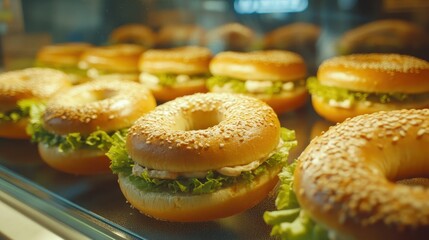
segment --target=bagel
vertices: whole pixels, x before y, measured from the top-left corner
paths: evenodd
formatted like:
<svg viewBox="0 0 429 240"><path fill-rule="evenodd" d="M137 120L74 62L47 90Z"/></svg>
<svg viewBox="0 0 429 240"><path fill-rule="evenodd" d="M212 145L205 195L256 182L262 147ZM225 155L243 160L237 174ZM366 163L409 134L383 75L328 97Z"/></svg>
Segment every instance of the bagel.
<svg viewBox="0 0 429 240"><path fill-rule="evenodd" d="M390 239L394 240L411 239L429 239L429 189L423 185L418 186L419 181L413 180L413 184L407 185L407 179L429 178L429 147L429 109L417 110L403 110L379 112L368 115L361 115L329 129L326 133L312 141L298 159L294 174L292 186L302 210L314 220L316 224L336 235L341 239ZM309 227L306 231L312 231Z"/></svg>
<svg viewBox="0 0 429 240"><path fill-rule="evenodd" d="M102 76L114 74L125 80L137 81L139 72L138 63L140 56L145 50L143 47L135 44L118 44L114 45L99 47L94 47L87 50L83 53L79 63L79 67L87 72L87 76L94 79Z"/></svg>
<svg viewBox="0 0 429 240"><path fill-rule="evenodd" d="M191 45L200 46L205 46L206 31L198 25L188 24L168 24L161 27L157 35L156 40L156 48L171 48L187 46Z"/></svg>
<svg viewBox="0 0 429 240"><path fill-rule="evenodd" d="M429 37L425 29L412 22L396 19L384 19L374 21L361 25L346 32L339 38L338 44L338 52L343 55L358 53L393 53L410 55L427 59L429 58L427 54L429 49L427 44Z"/></svg>
<svg viewBox="0 0 429 240"><path fill-rule="evenodd" d="M31 109L42 104L57 93L71 86L70 78L64 73L57 70L45 68L27 68L27 69L12 71L0 74L0 137L23 139L30 138L26 131L26 127L28 123L28 119Z"/></svg>
<svg viewBox="0 0 429 240"><path fill-rule="evenodd" d="M156 40L156 36L152 29L142 24L126 24L117 28L112 31L109 37L109 41L113 44L134 44L139 45L147 49L152 48L154 45Z"/></svg>
<svg viewBox="0 0 429 240"><path fill-rule="evenodd" d="M208 92L205 85L209 72L209 65L212 55L209 49L202 47L190 46L186 47L158 50L149 50L142 54L139 65L141 72L139 79L141 83L150 89L157 100L161 102L165 102L181 96L193 94L199 92Z"/></svg>
<svg viewBox="0 0 429 240"><path fill-rule="evenodd" d="M84 71L78 67L79 62L81 56L83 52L92 47L92 45L88 43L78 42L72 43L64 43L45 46L40 49L37 53L36 60L36 67L44 67L56 69L64 72L68 74L73 84L81 83L87 80L85 71Z"/></svg>
<svg viewBox="0 0 429 240"><path fill-rule="evenodd" d="M323 117L333 122L343 122L346 118L356 116L362 114L399 109L424 108L429 107L429 63L423 60L410 56L394 54L356 54L352 55L336 57L324 61L320 66L317 73L317 78L310 78L307 83L312 99L313 106L316 112Z"/></svg>
<svg viewBox="0 0 429 240"><path fill-rule="evenodd" d="M216 55L210 63L210 70L213 76L206 82L210 92L220 92L239 93L249 95L258 98L267 103L279 114L296 109L306 104L308 96L305 86L306 66L301 56L295 53L281 50L268 50L266 51L257 51L245 53L233 52L223 52Z"/></svg>
<svg viewBox="0 0 429 240"><path fill-rule="evenodd" d="M105 154L114 138L119 136L141 116L156 107L155 100L148 89L137 83L118 80L103 81L95 80L74 87L51 99L46 105L46 109L42 117L32 124L32 140L38 143L39 152L42 158L47 164L56 169L64 172L76 174L89 174L109 172L109 162Z"/></svg>
<svg viewBox="0 0 429 240"><path fill-rule="evenodd" d="M336 239L427 239L429 235L429 191L427 187L429 172L428 156L429 132L429 110L404 109L357 116L333 127L320 136L313 139L294 164L284 169L280 175L282 182L277 200L279 211L265 213L264 218L267 223L274 225L273 233L287 239L294 239L294 229L300 229L300 239L325 239L328 233ZM294 196L286 200L284 196Z"/></svg>
<svg viewBox="0 0 429 240"><path fill-rule="evenodd" d="M242 95L207 93L181 97L158 106L155 110L142 117L130 128L126 140L113 146L107 154L112 160L111 170L119 175L119 185L127 201L144 214L161 220L185 222L206 221L229 216L246 210L264 199L277 183L277 175L287 158L290 149L296 144L293 131L282 129L276 115L272 109L260 100Z"/></svg>
<svg viewBox="0 0 429 240"><path fill-rule="evenodd" d="M239 23L228 23L217 27L211 30L207 34L207 44L210 49L215 49L216 52L225 51L246 51L250 50L255 40L255 34L253 30Z"/></svg>
<svg viewBox="0 0 429 240"><path fill-rule="evenodd" d="M301 22L295 22L297 23L288 24L275 29L271 32L267 33L263 39L263 49L273 49L286 50L296 52L303 56L306 56L314 58L317 51L316 45L318 40L320 36L321 31L320 27L311 23Z"/></svg>

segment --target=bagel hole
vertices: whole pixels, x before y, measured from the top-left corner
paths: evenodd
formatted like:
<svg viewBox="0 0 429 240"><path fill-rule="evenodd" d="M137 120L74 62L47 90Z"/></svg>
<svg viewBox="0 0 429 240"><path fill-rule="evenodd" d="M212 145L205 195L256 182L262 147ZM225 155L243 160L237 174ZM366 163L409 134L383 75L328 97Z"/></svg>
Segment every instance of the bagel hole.
<svg viewBox="0 0 429 240"><path fill-rule="evenodd" d="M183 130L187 131L200 130L207 129L214 126L218 125L222 120L222 115L217 110L213 109L214 110L206 111L193 111L186 114L182 116L181 121L177 121L179 130Z"/></svg>

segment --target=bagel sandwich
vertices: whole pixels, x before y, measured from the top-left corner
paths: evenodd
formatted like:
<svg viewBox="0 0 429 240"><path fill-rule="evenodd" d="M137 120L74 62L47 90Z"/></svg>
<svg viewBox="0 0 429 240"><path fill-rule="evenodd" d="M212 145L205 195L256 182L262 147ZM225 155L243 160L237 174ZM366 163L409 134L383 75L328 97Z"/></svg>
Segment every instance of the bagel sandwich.
<svg viewBox="0 0 429 240"><path fill-rule="evenodd" d="M139 67L141 72L139 78L140 82L151 90L157 101L162 102L169 101L181 96L188 95L200 92L207 92L206 83L207 78L211 77L209 70L209 63L212 57L212 53L207 47L187 46L167 49L151 49L142 54L139 63Z"/></svg>
<svg viewBox="0 0 429 240"><path fill-rule="evenodd" d="M427 200L429 195L429 166L428 162L429 124L429 109L401 109L403 110L384 111L356 116L329 128L326 132L312 140L296 161L285 167L279 175L280 183L275 202L276 210L266 211L263 216L265 222L272 227L271 235L287 240L318 239L366 239L370 240L385 239L397 240L408 239L412 240L429 239L429 217Z"/></svg>
<svg viewBox="0 0 429 240"><path fill-rule="evenodd" d="M71 83L69 76L63 72L58 70L46 68L28 68L24 69L11 71L0 74L0 137L20 139L29 139L30 137L27 133L26 129L30 119L31 112L37 112L42 109L46 101L58 93L70 87Z"/></svg>
<svg viewBox="0 0 429 240"><path fill-rule="evenodd" d="M35 64L36 67L45 68L50 68L54 69L59 70L69 75L70 79L73 84L77 84L87 81L86 71L78 67L80 61L81 55L87 50L93 46L89 43L79 42L70 42L68 43L64 43L49 45L43 47L37 52Z"/></svg>
<svg viewBox="0 0 429 240"><path fill-rule="evenodd" d="M335 57L325 60L320 66L317 73L317 77L312 77L308 79L307 84L308 89L312 97L312 102L314 109L319 115L328 120L334 122L341 122L348 118L367 113L400 109L409 109L413 108L418 109L429 107L429 62L407 55L374 53L372 54L355 54L344 56Z"/></svg>
<svg viewBox="0 0 429 240"><path fill-rule="evenodd" d="M86 72L87 77L91 79L104 78L122 79L132 81L137 81L139 72L138 65L138 61L141 55L146 49L140 45L128 43L119 43L113 45L92 47L83 52L78 65L80 69Z"/></svg>
<svg viewBox="0 0 429 240"><path fill-rule="evenodd" d="M302 57L298 54L292 52L280 50L266 50L264 51L258 51L242 53L240 52L221 52L214 57L210 64L210 70L213 75L207 82L207 86L210 92L243 94L257 98L265 102L272 107L277 114L291 111L303 106L307 102L308 94L305 85L305 79L307 75L306 65Z"/></svg>
<svg viewBox="0 0 429 240"><path fill-rule="evenodd" d="M287 160L289 152L296 144L294 131L280 127L277 117L270 107L255 98L239 95L208 93L181 97L158 106L155 110L137 120L125 138L113 144L107 154L111 160L111 170L118 175L120 188L128 202L142 213L150 217L166 221L181 222L194 222L209 221L234 215L249 209L267 197L278 181L277 175Z"/></svg>
<svg viewBox="0 0 429 240"><path fill-rule="evenodd" d="M156 104L155 100L148 89L136 82L117 80L95 80L72 87L61 94L49 100L44 107L32 112L30 123L27 130L31 137L32 142L37 143L40 156L48 165L63 172L80 175L103 173L108 173L110 162L105 155L115 139L124 137L129 126L139 117L154 108Z"/></svg>

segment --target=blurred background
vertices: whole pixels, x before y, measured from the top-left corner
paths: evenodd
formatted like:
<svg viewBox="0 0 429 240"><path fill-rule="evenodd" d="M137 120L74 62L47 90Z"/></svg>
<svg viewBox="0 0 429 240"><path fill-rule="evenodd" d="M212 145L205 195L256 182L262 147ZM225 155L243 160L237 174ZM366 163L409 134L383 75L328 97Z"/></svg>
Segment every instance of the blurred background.
<svg viewBox="0 0 429 240"><path fill-rule="evenodd" d="M143 24L149 27L156 33L160 33L166 25L198 25L210 38L210 31L228 23L237 23L252 30L251 46L245 50L255 50L265 48L286 48L302 53L314 70L322 60L337 54L346 54L348 50L341 49L340 39L348 31L371 22L384 19L400 19L415 25L427 34L429 27L429 1L421 0L404 1L398 0L272 0L175 0L69 0L0 0L0 25L2 56L2 65L11 68L27 64L23 56L33 56L41 46L53 43L70 42L88 42L98 45L109 45L109 35L117 28L123 25L133 23ZM277 40L288 46L276 46L274 42L269 47L265 37L274 30L291 24L304 23L282 37L295 39ZM414 41L423 41L426 48L415 46L410 50L394 50L420 56L427 59L429 55L425 37L414 37ZM188 42L192 44L207 45L214 53L228 49L219 41L215 44L205 38L204 42ZM385 38L398 38L397 34L386 30L382 33ZM371 42L384 41L377 38ZM393 51L388 49L382 51Z"/></svg>

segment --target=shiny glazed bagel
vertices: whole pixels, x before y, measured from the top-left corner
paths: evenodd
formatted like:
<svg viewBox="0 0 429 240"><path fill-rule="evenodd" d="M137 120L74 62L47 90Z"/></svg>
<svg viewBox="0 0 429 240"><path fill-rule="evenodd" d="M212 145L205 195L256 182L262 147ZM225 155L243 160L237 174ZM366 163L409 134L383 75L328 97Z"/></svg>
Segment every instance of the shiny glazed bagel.
<svg viewBox="0 0 429 240"><path fill-rule="evenodd" d="M107 133L126 128L133 124L140 116L153 109L156 105L155 100L148 89L137 83L120 81L121 80L99 81L95 80L74 87L50 100L47 105L43 118L43 128L50 133L60 136L65 136L72 133L79 133L83 136L87 136L92 133L99 130L103 131ZM66 152L59 150L57 146L53 146L40 142L39 145L39 151L43 159L50 165L55 168L66 172L80 174L86 174L109 171L109 162L103 151L96 149L75 149Z"/></svg>
<svg viewBox="0 0 429 240"><path fill-rule="evenodd" d="M414 186L394 183L399 180L414 178L429 178L429 109L423 110L400 110L363 115L348 120L331 128L321 136L314 139L299 158L294 177L294 189L301 207L305 209L315 221L330 229L334 230L339 236L348 239L429 239L429 189L421 186Z"/></svg>
<svg viewBox="0 0 429 240"><path fill-rule="evenodd" d="M140 166L158 173L186 175L205 174L209 171L226 167L240 166L265 159L276 150L280 140L280 124L275 113L268 105L254 98L241 95L207 93L209 94L196 94L179 98L159 106L153 111L142 117L130 128L126 143L126 149L135 166ZM267 169L263 174L257 176L249 182L241 181L215 191L203 194L175 193L164 191L147 191L140 189L130 180L130 176L119 174L119 183L123 193L129 202L143 213L155 218L171 221L205 221L228 216L241 212L255 205L267 196L278 181L277 175L283 164L279 164Z"/></svg>
<svg viewBox="0 0 429 240"><path fill-rule="evenodd" d="M45 68L29 68L27 69L12 71L0 74L0 113L7 115L9 113L18 109L18 101L29 99L43 102L54 96L57 93L71 86L70 78L62 72L57 70ZM25 130L28 120L28 116L22 116L22 118L17 121L0 121L0 137L17 138L29 138L29 137Z"/></svg>

